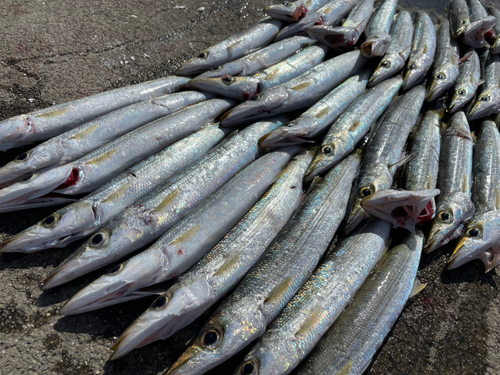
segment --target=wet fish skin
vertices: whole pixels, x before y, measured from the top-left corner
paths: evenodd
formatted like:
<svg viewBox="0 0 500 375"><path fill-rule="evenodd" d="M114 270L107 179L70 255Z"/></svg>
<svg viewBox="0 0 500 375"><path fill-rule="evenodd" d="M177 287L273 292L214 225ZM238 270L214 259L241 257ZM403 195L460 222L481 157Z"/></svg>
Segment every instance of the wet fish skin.
<svg viewBox="0 0 500 375"><path fill-rule="evenodd" d="M181 67L176 70L175 74L180 75L192 75L199 74L205 71L241 57L258 49L266 46L270 43L283 26L283 22L272 18L266 17L248 28L202 51L198 56L192 58L184 63Z"/></svg>
<svg viewBox="0 0 500 375"><path fill-rule="evenodd" d="M164 183L177 173L203 156L225 136L225 132L216 125L211 125L187 137L158 153L139 163L106 184L101 188L78 201L57 211L48 217L50 224L46 224L47 218L19 233L0 245L0 252L24 252L29 253L55 247L63 247L72 242L95 232L127 206L150 192L157 186Z"/></svg>
<svg viewBox="0 0 500 375"><path fill-rule="evenodd" d="M500 56L491 54L490 53L488 59L486 62L484 72L484 83L478 96L476 102L468 114L468 118L470 121L489 116L500 111Z"/></svg>
<svg viewBox="0 0 500 375"><path fill-rule="evenodd" d="M472 146L473 142L468 123L464 112L460 111L452 116L442 137L442 141L438 179L438 187L441 192L437 200L437 216L433 219L430 232L425 247L426 252L429 253L459 237L466 223L473 217L475 209L470 197L472 181Z"/></svg>
<svg viewBox="0 0 500 375"><path fill-rule="evenodd" d="M397 98L389 107L370 135L354 190L346 218L345 233L348 233L366 218L368 214L361 206L361 201L378 191L388 189L392 186L393 178L403 154L403 149L407 139L416 123L425 98L425 89L422 85L414 87L405 94Z"/></svg>
<svg viewBox="0 0 500 375"><path fill-rule="evenodd" d="M466 53L462 58L459 67L459 75L451 91L452 93L450 103L448 110L452 113L454 113L463 107L472 100L481 82L481 66L478 54L473 50Z"/></svg>
<svg viewBox="0 0 500 375"><path fill-rule="evenodd" d="M492 16L489 16L483 5L477 0L469 0L470 8L469 6L470 14L470 22L465 29L462 36L462 41L466 44L474 48L488 48L490 47L489 43L485 40L485 37L489 38L494 33L492 29L496 22L496 18Z"/></svg>
<svg viewBox="0 0 500 375"><path fill-rule="evenodd" d="M451 27L452 37L456 38L460 37L464 32L467 27L470 23L469 13L469 9L467 4L465 0L450 0L449 16Z"/></svg>
<svg viewBox="0 0 500 375"><path fill-rule="evenodd" d="M220 306L186 351L169 370L168 375L202 374L227 359L265 333L265 329L309 277L327 248L343 218L347 207L349 191L361 160L361 153L355 153L347 158L325 176L307 196L297 211L270 245L257 265L249 272L236 289ZM210 332L216 333L218 345L214 347L204 344L204 336Z"/></svg>
<svg viewBox="0 0 500 375"><path fill-rule="evenodd" d="M367 38L360 48L362 54L366 57L380 57L385 55L391 43L391 37L390 33L391 27L396 10L398 0L385 0L383 4L377 9L371 19L366 31Z"/></svg>
<svg viewBox="0 0 500 375"><path fill-rule="evenodd" d="M410 54L414 31L412 19L409 12L401 10L397 15L396 20L393 25L390 32L391 42L386 53L371 77L368 87L372 87L403 69Z"/></svg>
<svg viewBox="0 0 500 375"><path fill-rule="evenodd" d="M36 111L26 114L18 115L0 122L0 151L5 151L12 148L18 147L45 140L65 132L81 124L112 111L133 103L175 92L183 88L189 80L183 77L171 76L121 88L115 89Z"/></svg>
<svg viewBox="0 0 500 375"><path fill-rule="evenodd" d="M301 150L298 146L273 152L263 156L251 164L233 178L186 217L168 231L147 249L120 264L119 272L104 274L77 293L67 305L67 310L78 308L78 312L85 312L87 307L92 310L157 293L143 290L145 288L178 277L186 271L201 258L227 234L250 209L272 184L295 153ZM224 215L217 214L224 211Z"/></svg>
<svg viewBox="0 0 500 375"><path fill-rule="evenodd" d="M117 176L131 166L168 146L178 140L193 133L198 130L235 104L231 99L212 99L191 106L164 118L159 119L122 136L100 148L73 162L51 169L39 174L35 174L27 180L11 185L0 190L0 207L5 209L16 210L16 205L44 195L53 191L63 194L71 195L91 192Z"/></svg>
<svg viewBox="0 0 500 375"><path fill-rule="evenodd" d="M312 151L307 151L298 155L287 165L280 178L230 233L185 274L165 293L160 296L145 313L144 313L122 334L113 348L114 352L111 359L119 358L134 349L160 339L165 339L181 328L189 324L234 287L244 276L264 251L288 220L299 204L303 175L312 157Z"/></svg>
<svg viewBox="0 0 500 375"><path fill-rule="evenodd" d="M50 139L30 150L23 153L11 162L0 168L0 186L13 183L30 174L68 163L81 157L115 139L143 125L193 104L213 98L212 94L189 91L171 94L144 101L126 106L87 122L69 131Z"/></svg>
<svg viewBox="0 0 500 375"><path fill-rule="evenodd" d="M495 39L493 45L492 45L490 50L492 54L499 54L500 52L500 10L493 6L489 6L487 9L490 14L497 19L497 21L494 26L493 28L495 35Z"/></svg>
<svg viewBox="0 0 500 375"><path fill-rule="evenodd" d="M426 99L429 102L435 100L445 94L446 91L454 84L458 77L459 73L459 47L457 42L450 34L450 27L449 23L446 19L442 19L437 34L437 45L434 63L432 68L431 77L428 84L428 91Z"/></svg>
<svg viewBox="0 0 500 375"><path fill-rule="evenodd" d="M284 126L277 129L265 136L260 140L261 147L277 147L305 143L312 142L308 139L315 137L325 131L347 108L356 98L364 92L371 72L370 70L362 70L361 72L348 79L338 86L295 120L291 121Z"/></svg>
<svg viewBox="0 0 500 375"><path fill-rule="evenodd" d="M275 41L283 40L294 35L308 35L307 32L309 28L315 25L320 25L327 26L336 25L342 21L343 19L360 0L333 0L335 1L330 1L316 11L310 12L304 17L297 22L286 26L277 34Z"/></svg>
<svg viewBox="0 0 500 375"><path fill-rule="evenodd" d="M226 127L238 126L251 121L268 117L274 114L284 113L313 105L340 83L357 72L367 63L367 59L361 56L359 51L352 51L326 61L318 65L297 77L291 80L266 91L237 106L223 115L221 119L221 126Z"/></svg>
<svg viewBox="0 0 500 375"><path fill-rule="evenodd" d="M390 224L384 221L376 219L371 221L353 235L345 239L328 254L314 273L273 322L262 337L253 347L239 366L235 374L240 374L243 367L249 370L253 368L258 375L277 374L289 374L307 355L314 347L347 305L386 251L390 233Z"/></svg>
<svg viewBox="0 0 500 375"><path fill-rule="evenodd" d="M240 77L206 78L195 78L189 82L189 87L215 93L227 97L241 100L245 100L278 85L282 84L295 78L306 72L323 61L328 51L328 47L312 45L308 47L287 59L268 68L250 77Z"/></svg>
<svg viewBox="0 0 500 375"><path fill-rule="evenodd" d="M353 150L355 146L368 132L370 128L374 123L383 113L399 90L402 84L402 78L398 76L384 81L372 88L368 90L355 100L350 106L336 121L329 130L315 156L306 174L306 180L310 181L316 176L328 170L341 160L344 156Z"/></svg>
<svg viewBox="0 0 500 375"><path fill-rule="evenodd" d="M416 234L407 234L401 243L390 250L382 259L357 293L352 301L323 337L311 354L303 363L298 370L297 375L343 374L342 370L350 369L349 374L363 374L399 316L403 309L409 297L416 278L423 242L423 234L420 230Z"/></svg>
<svg viewBox="0 0 500 375"><path fill-rule="evenodd" d="M419 10L416 14L416 22L411 51L406 67L406 71L403 85L403 89L406 90L423 81L433 63L436 47L436 31L433 23L428 14Z"/></svg>

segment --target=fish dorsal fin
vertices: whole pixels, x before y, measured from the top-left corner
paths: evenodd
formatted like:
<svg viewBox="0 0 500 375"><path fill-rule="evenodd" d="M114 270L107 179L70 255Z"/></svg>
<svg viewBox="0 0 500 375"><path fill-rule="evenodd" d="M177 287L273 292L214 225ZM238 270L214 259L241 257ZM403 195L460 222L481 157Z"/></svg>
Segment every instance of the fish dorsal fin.
<svg viewBox="0 0 500 375"><path fill-rule="evenodd" d="M415 279L412 289L410 293L409 298L411 298L421 292L426 286L427 285L422 283L417 279Z"/></svg>
<svg viewBox="0 0 500 375"><path fill-rule="evenodd" d="M399 167L405 164L415 157L416 155L416 153L411 153L407 155L403 155L403 156L401 159L394 163L388 165L389 170L395 166Z"/></svg>
<svg viewBox="0 0 500 375"><path fill-rule="evenodd" d="M171 204L174 199L176 198L180 191L178 190L180 189L175 189L175 190L168 194L162 201L155 209L157 212L161 211Z"/></svg>
<svg viewBox="0 0 500 375"><path fill-rule="evenodd" d="M319 321L322 314L323 314L323 310L321 306L317 306L309 315L304 321L297 332L295 333L295 337L305 335L312 327L316 326L318 321Z"/></svg>
<svg viewBox="0 0 500 375"><path fill-rule="evenodd" d="M100 124L98 123L94 125L82 130L71 137L70 138L78 141L85 137L92 135L100 126Z"/></svg>
<svg viewBox="0 0 500 375"><path fill-rule="evenodd" d="M353 361L352 360L347 363L346 364L336 375L349 375L351 371L353 365Z"/></svg>
<svg viewBox="0 0 500 375"><path fill-rule="evenodd" d="M236 265L238 264L240 259L240 255L238 253L237 255L231 258L224 263L217 271L214 275L215 276L219 276L225 273L230 270Z"/></svg>
<svg viewBox="0 0 500 375"><path fill-rule="evenodd" d="M432 189L432 177L431 173L428 173L426 184L426 189Z"/></svg>
<svg viewBox="0 0 500 375"><path fill-rule="evenodd" d="M466 175L464 175L464 177L462 189L463 192L466 193L470 192L469 179L470 178Z"/></svg>
<svg viewBox="0 0 500 375"><path fill-rule="evenodd" d="M190 240L198 231L202 225L203 224L199 224L190 228L175 238L170 244L172 245L184 243Z"/></svg>
<svg viewBox="0 0 500 375"><path fill-rule="evenodd" d="M289 290L291 285L293 282L293 277L291 276L284 280L271 291L264 302L264 304L276 302L274 301L281 301L285 295Z"/></svg>
<svg viewBox="0 0 500 375"><path fill-rule="evenodd" d="M499 187L495 187L495 209L498 210L500 209L500 192L498 188Z"/></svg>

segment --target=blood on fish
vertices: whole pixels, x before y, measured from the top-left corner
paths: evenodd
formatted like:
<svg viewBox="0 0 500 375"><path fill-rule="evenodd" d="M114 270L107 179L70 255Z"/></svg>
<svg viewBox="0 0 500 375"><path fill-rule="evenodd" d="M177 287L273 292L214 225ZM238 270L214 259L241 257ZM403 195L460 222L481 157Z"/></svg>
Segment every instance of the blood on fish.
<svg viewBox="0 0 500 375"><path fill-rule="evenodd" d="M73 168L67 180L62 184L58 186L55 190L62 189L67 187L76 185L79 180L79 171L77 168Z"/></svg>
<svg viewBox="0 0 500 375"><path fill-rule="evenodd" d="M183 253L182 249L179 249L178 252L179 255L182 255Z"/></svg>
<svg viewBox="0 0 500 375"><path fill-rule="evenodd" d="M330 44L334 44L334 45L342 43L344 43L345 39L345 36L342 34L339 34L335 35L327 35L325 36L325 40Z"/></svg>
<svg viewBox="0 0 500 375"><path fill-rule="evenodd" d="M315 23L313 24L316 25L324 25L324 18L322 17L320 17L318 21Z"/></svg>
<svg viewBox="0 0 500 375"><path fill-rule="evenodd" d="M420 214L417 220L417 224L423 225L430 221L431 221L434 216L434 211L433 204L432 200L428 202L428 203L424 209Z"/></svg>

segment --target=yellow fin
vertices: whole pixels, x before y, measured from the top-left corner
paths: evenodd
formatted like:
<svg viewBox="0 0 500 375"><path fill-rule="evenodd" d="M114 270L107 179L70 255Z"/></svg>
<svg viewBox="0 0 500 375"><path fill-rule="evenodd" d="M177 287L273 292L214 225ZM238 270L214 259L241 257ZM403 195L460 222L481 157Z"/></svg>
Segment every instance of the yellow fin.
<svg viewBox="0 0 500 375"><path fill-rule="evenodd" d="M323 309L319 306L318 305L306 319L303 323L299 329L295 334L295 336L300 336L306 334L310 329L316 325L320 318L323 313Z"/></svg>
<svg viewBox="0 0 500 375"><path fill-rule="evenodd" d="M112 201L116 201L117 199L121 199L123 195L127 190L131 184L132 182L136 182L134 180L130 180L130 181L123 185L118 189L102 201L102 203L107 203Z"/></svg>
<svg viewBox="0 0 500 375"><path fill-rule="evenodd" d="M287 278L273 289L269 294L264 302L264 304L282 300L282 299L286 293L289 289L293 281L293 276L292 278L291 276Z"/></svg>
<svg viewBox="0 0 500 375"><path fill-rule="evenodd" d="M202 225L202 223L191 228L184 232L173 240L170 244L172 244L170 245L184 243L186 242L192 238L194 234L196 234Z"/></svg>
<svg viewBox="0 0 500 375"><path fill-rule="evenodd" d="M215 276L219 276L232 269L235 265L239 263L240 257L240 255L237 255L226 262L220 267L214 275Z"/></svg>
<svg viewBox="0 0 500 375"><path fill-rule="evenodd" d="M89 161L88 163L94 164L98 164L103 162L111 158L118 150L117 146L116 148L111 149Z"/></svg>
<svg viewBox="0 0 500 375"><path fill-rule="evenodd" d="M428 45L426 45L428 44L424 45L423 52L425 54L429 53L428 52Z"/></svg>
<svg viewBox="0 0 500 375"><path fill-rule="evenodd" d="M308 82L305 82L291 88L292 90L299 91L304 89L308 87L309 85L310 87L311 81L306 81Z"/></svg>
<svg viewBox="0 0 500 375"><path fill-rule="evenodd" d="M177 189L167 195L162 201L155 209L155 211L161 211L169 205L170 205L172 201L176 198L180 191L178 190L180 189Z"/></svg>
<svg viewBox="0 0 500 375"><path fill-rule="evenodd" d="M68 108L63 108L61 109L54 109L45 113L37 115L36 117L46 118L49 117L55 117L63 114L68 111Z"/></svg>
<svg viewBox="0 0 500 375"><path fill-rule="evenodd" d="M361 124L359 120L350 125L350 127L348 129L349 132L353 132L357 130L355 129L358 129Z"/></svg>
<svg viewBox="0 0 500 375"><path fill-rule="evenodd" d="M100 124L96 123L98 124L96 124L77 133L73 135L70 139L74 139L78 141L85 137L87 137L91 135L99 128Z"/></svg>
<svg viewBox="0 0 500 375"><path fill-rule="evenodd" d="M237 42L228 47L227 46L227 50L230 50L238 46L242 41L243 40L241 40Z"/></svg>
<svg viewBox="0 0 500 375"><path fill-rule="evenodd" d="M348 362L336 375L349 375L351 371L353 364L352 360Z"/></svg>
<svg viewBox="0 0 500 375"><path fill-rule="evenodd" d="M328 115L329 111L330 111L330 107L326 106L328 107L323 108L316 116L316 118L320 118L321 119Z"/></svg>
<svg viewBox="0 0 500 375"><path fill-rule="evenodd" d="M426 286L426 284L422 284L418 279L415 279L412 289L410 293L409 298L411 298L421 292Z"/></svg>
<svg viewBox="0 0 500 375"><path fill-rule="evenodd" d="M500 192L498 188L499 187L495 187L495 209L498 210L500 209Z"/></svg>
<svg viewBox="0 0 500 375"><path fill-rule="evenodd" d="M429 173L427 178L426 185L426 189L431 189L432 187L432 177L431 173Z"/></svg>
<svg viewBox="0 0 500 375"><path fill-rule="evenodd" d="M466 193L470 191L469 183L469 179L467 175L465 175L464 177L463 186L462 188L464 193L465 191Z"/></svg>

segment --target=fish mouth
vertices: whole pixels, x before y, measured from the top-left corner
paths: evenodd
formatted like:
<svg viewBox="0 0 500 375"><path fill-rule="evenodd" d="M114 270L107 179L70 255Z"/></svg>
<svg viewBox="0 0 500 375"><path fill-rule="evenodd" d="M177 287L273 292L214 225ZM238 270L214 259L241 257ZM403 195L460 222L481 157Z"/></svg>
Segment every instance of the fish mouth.
<svg viewBox="0 0 500 375"><path fill-rule="evenodd" d="M447 263L447 269L451 270L459 267L464 264L469 262L477 257L475 253L467 249L465 245L469 242L469 237L463 237L459 242L456 247L453 253Z"/></svg>
<svg viewBox="0 0 500 375"><path fill-rule="evenodd" d="M42 290L47 290L59 286L77 278L96 268L89 269L88 271L88 267L85 267L85 271L81 269L88 264L83 264L76 258L69 258L53 271L43 282Z"/></svg>
<svg viewBox="0 0 500 375"><path fill-rule="evenodd" d="M481 260L483 263L485 267L485 273L489 273L491 271L499 264L500 264L500 247L496 246L488 249L479 254L477 258Z"/></svg>
<svg viewBox="0 0 500 375"><path fill-rule="evenodd" d="M295 22L302 18L306 16L308 10L305 5L299 4L292 8L292 7L279 4L280 5L272 5L268 6L264 9L264 13L274 18L285 21L291 22Z"/></svg>

